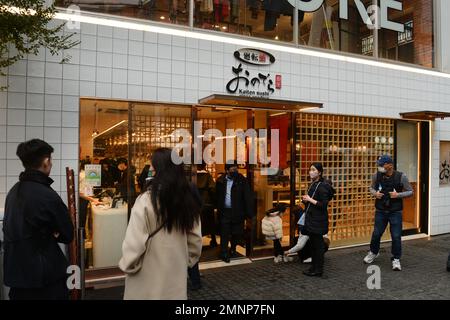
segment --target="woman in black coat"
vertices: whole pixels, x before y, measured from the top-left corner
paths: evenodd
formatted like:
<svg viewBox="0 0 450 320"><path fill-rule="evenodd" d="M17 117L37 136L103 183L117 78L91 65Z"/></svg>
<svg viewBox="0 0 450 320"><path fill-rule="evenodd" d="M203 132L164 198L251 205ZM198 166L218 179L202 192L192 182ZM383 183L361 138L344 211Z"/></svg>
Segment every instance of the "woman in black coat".
<svg viewBox="0 0 450 320"><path fill-rule="evenodd" d="M323 177L323 167L321 163L313 163L310 167L310 171L309 172L312 182L308 190L307 194L302 196L302 201L306 204L305 213L305 223L304 234L309 236L310 238L312 253L312 266L308 271L304 271L304 274L308 276L322 276L323 272L324 258L324 254L325 250L324 246L323 235L328 234L328 203L332 198L334 194L334 190L329 181L325 181Z"/></svg>

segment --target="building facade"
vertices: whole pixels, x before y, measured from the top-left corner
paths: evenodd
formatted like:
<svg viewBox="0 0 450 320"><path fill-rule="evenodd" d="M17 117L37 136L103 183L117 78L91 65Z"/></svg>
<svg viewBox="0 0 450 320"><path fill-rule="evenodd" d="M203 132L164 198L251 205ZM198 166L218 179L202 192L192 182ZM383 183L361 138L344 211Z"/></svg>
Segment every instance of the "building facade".
<svg viewBox="0 0 450 320"><path fill-rule="evenodd" d="M280 158L286 179L261 178L256 167L244 166L239 170L249 178L256 196L257 220L250 226L251 234L247 244L255 249L265 247L257 225L264 213L273 203L287 201L292 207L307 187L307 166L314 161L324 162L327 174L335 183L339 192L330 210L330 236L335 246L368 242L373 222L373 202L368 193L368 183L376 169L375 160L383 153L393 154L398 169L407 173L414 184L416 195L407 205L410 226L404 229L431 235L450 233L450 202L446 161L449 156L450 122L442 112L450 112L450 40L446 34L450 27L450 3L442 0L389 1L402 4L400 11L380 0L381 29L371 27L359 5L369 8L373 1L322 1L319 8L311 12L294 9L286 0L280 8L267 7L265 1L125 1L102 5L87 1L56 1L60 9L55 23L67 22L64 33L73 33L82 43L63 53L72 56L68 63L60 64L61 56L53 56L45 49L14 64L0 80L8 89L0 93L0 208L4 203L6 194L17 180L22 167L15 154L18 143L33 138L42 138L54 146L53 188L67 200L65 167L73 168L78 176L82 160L90 159L93 163L110 156L110 166L118 166L121 157L127 159L128 200L139 191L139 174L144 170L150 146L174 146L170 130L184 128L192 132L194 120L203 120L203 129L244 129L278 128L283 137ZM121 238L107 238L112 233L123 234L128 218L123 206L110 214L116 220L109 220L94 207L86 223L94 234L86 248L92 249L90 267L112 267L120 251ZM292 211L285 220L286 247L295 235L295 218ZM207 167L216 179L224 167Z"/></svg>

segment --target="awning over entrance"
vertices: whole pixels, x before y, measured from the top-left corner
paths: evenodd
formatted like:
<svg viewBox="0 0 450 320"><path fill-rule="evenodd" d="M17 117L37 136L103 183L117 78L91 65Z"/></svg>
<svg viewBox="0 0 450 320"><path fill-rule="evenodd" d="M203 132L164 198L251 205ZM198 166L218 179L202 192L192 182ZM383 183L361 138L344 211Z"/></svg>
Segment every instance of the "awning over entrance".
<svg viewBox="0 0 450 320"><path fill-rule="evenodd" d="M412 112L400 113L401 117L406 119L417 120L428 120L433 121L438 118L444 119L445 118L450 117L450 113L446 112L430 111L415 111L417 112Z"/></svg>
<svg viewBox="0 0 450 320"><path fill-rule="evenodd" d="M287 111L297 111L315 109L322 108L324 105L317 103L311 103L295 101L283 100L272 99L254 98L238 96L224 95L214 94L204 98L199 99L199 104L205 105L218 106L239 107L250 108L273 109Z"/></svg>

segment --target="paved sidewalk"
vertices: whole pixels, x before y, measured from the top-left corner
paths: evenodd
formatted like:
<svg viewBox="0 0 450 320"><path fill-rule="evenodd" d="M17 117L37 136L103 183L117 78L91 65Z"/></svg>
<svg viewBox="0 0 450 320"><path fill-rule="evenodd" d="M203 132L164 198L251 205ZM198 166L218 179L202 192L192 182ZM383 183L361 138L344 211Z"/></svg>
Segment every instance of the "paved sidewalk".
<svg viewBox="0 0 450 320"><path fill-rule="evenodd" d="M203 288L197 291L188 291L189 298L195 300L210 299L214 300L231 299L269 300L274 299L369 299L418 299L422 300L433 299L450 299L450 273L446 271L446 263L450 248L450 235L446 235L427 239L412 240L403 242L402 272L395 272L391 270L390 256L390 243L382 244L380 255L374 264L379 266L381 270L381 290L368 290L367 285L367 280L370 275L367 271L367 266L362 261L369 247L362 247L334 250L327 252L325 258L325 278L309 278L301 273L310 266L297 262L274 264L272 259L256 261L248 264L204 270L202 280ZM87 299L121 299L123 292L123 287L92 291L87 293Z"/></svg>

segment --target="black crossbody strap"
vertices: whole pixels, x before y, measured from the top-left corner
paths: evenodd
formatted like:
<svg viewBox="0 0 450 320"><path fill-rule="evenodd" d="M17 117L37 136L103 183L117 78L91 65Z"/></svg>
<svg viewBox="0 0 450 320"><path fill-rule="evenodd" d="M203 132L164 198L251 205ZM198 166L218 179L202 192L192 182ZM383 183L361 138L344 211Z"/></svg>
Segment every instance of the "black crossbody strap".
<svg viewBox="0 0 450 320"><path fill-rule="evenodd" d="M322 181L319 181L316 186L312 196L311 198L315 199L314 198L314 197L319 186L320 186L321 182ZM305 211L305 215L307 213L311 204L312 203L308 203L308 205ZM312 186L314 185L312 184L309 189L308 192L309 195L309 190L310 192Z"/></svg>
<svg viewBox="0 0 450 320"><path fill-rule="evenodd" d="M165 224L165 222L163 223L154 231L150 234L148 236L146 243L155 235L163 228L164 228Z"/></svg>

